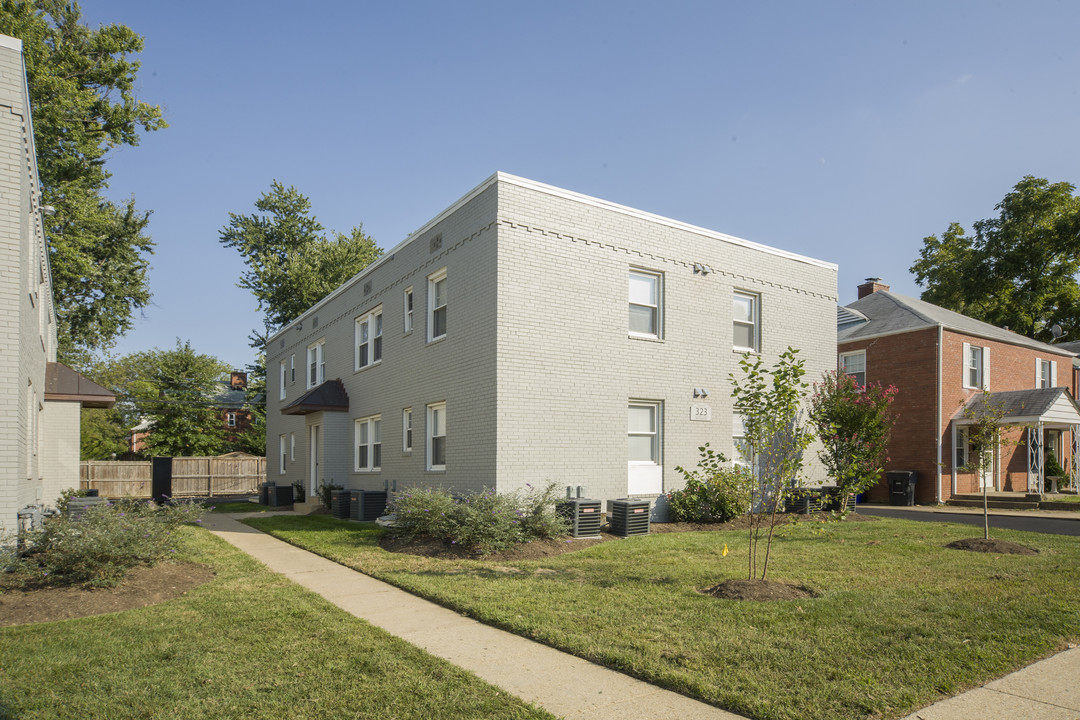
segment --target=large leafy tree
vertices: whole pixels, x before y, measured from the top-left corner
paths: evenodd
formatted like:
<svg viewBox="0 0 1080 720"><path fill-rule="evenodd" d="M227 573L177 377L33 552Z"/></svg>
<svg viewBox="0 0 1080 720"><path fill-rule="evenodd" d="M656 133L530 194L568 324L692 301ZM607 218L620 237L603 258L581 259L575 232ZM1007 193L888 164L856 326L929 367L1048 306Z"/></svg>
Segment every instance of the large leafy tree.
<svg viewBox="0 0 1080 720"><path fill-rule="evenodd" d="M134 312L149 303L148 260L154 246L146 230L150 213L136 209L134 198L117 203L105 197L111 175L104 166L110 149L138 145L141 133L167 127L160 108L137 99L134 84L140 64L129 57L143 50L143 39L128 27L114 24L91 29L83 25L79 5L72 0L0 0L0 32L22 40L33 117L34 135L44 202L56 209L46 222L58 323L60 359L85 368L90 351L106 348L132 325Z"/></svg>
<svg viewBox="0 0 1080 720"><path fill-rule="evenodd" d="M360 225L345 234L334 232L328 238L322 226L311 213L311 201L294 187L287 187L275 180L270 187L255 203L256 213L244 215L230 213L229 222L220 232L220 243L238 250L247 266L237 285L252 292L264 314L263 327L251 334L252 347L263 348L269 336L298 316L383 254L372 238L364 234Z"/></svg>
<svg viewBox="0 0 1080 720"><path fill-rule="evenodd" d="M998 216L974 222L974 233L969 236L961 225L953 222L941 236L926 237L919 258L911 268L919 285L925 287L922 299L1038 340L1053 340L1052 327L1059 324L1067 337L1080 338L1080 286L1076 280L1080 267L1080 197L1074 196L1074 186L1066 182L1051 183L1044 179L1026 176L996 206Z"/></svg>

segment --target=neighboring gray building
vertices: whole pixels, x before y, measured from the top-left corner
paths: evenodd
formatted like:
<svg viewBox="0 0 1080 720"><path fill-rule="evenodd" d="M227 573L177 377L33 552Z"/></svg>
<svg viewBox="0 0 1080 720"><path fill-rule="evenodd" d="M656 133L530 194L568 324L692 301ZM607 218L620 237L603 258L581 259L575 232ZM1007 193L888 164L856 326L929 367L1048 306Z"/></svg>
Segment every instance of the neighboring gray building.
<svg viewBox="0 0 1080 720"><path fill-rule="evenodd" d="M113 404L112 394L56 361L57 335L41 199L21 44L17 39L0 35L0 278L0 316L0 404L5 410L0 416L0 543L18 530L18 511L33 511L52 504L64 488L79 487L80 413L82 405L104 407Z"/></svg>
<svg viewBox="0 0 1080 720"><path fill-rule="evenodd" d="M837 266L498 172L274 336L268 342L267 454L269 479L282 485L300 481L309 493L322 482L375 490L434 484L461 491L522 489L528 484L582 485L591 498L653 497L682 485L676 465L695 466L703 442L733 457L739 425L732 413L730 376L745 350L761 354L769 366L788 345L800 349L810 380L835 367ZM811 476L822 479L816 459L810 461Z"/></svg>

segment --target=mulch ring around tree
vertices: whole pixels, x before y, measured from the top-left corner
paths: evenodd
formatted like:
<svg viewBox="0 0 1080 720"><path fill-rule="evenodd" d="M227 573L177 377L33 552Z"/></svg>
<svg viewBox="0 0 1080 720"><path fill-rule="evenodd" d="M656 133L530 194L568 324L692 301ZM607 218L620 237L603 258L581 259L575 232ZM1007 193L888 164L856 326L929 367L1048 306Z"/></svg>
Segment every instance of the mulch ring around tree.
<svg viewBox="0 0 1080 720"><path fill-rule="evenodd" d="M162 563L152 567L142 566L130 570L120 584L114 588L87 589L72 587L43 588L29 591L7 590L0 594L0 626L6 626L62 620L127 610L152 605L181 596L188 591L213 579L214 573L210 568L194 563Z"/></svg>
<svg viewBox="0 0 1080 720"><path fill-rule="evenodd" d="M977 552L1000 554L1035 555L1040 551L1015 543L998 539L972 538L966 538L954 541L946 545L947 548Z"/></svg>
<svg viewBox="0 0 1080 720"><path fill-rule="evenodd" d="M730 579L700 591L704 594L720 599L760 601L794 600L814 598L818 596L813 590L804 586L791 584L775 581L755 579Z"/></svg>

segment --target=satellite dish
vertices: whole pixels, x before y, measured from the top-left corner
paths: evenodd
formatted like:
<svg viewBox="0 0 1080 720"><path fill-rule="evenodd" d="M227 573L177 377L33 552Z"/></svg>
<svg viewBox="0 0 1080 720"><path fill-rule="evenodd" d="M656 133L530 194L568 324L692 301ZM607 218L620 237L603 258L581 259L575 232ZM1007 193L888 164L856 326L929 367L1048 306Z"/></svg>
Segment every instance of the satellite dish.
<svg viewBox="0 0 1080 720"><path fill-rule="evenodd" d="M1063 334L1063 330L1059 324L1054 324L1050 329L1051 333L1055 340L1061 338Z"/></svg>

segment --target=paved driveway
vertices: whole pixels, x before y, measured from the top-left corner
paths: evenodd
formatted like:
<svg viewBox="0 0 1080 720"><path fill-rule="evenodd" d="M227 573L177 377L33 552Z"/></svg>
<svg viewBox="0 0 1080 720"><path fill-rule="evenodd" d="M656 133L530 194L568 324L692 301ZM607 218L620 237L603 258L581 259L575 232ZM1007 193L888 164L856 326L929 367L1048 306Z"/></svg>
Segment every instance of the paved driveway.
<svg viewBox="0 0 1080 720"><path fill-rule="evenodd" d="M1055 517L1035 516L1019 512L1007 515L996 514L1000 511L990 510L990 522L991 532L995 528L1028 531L1071 536L1080 536L1080 512L1067 514L1061 513L1065 517ZM916 509L900 507L867 505L858 507L858 513L862 514L929 522L950 522L967 524L983 527L983 516L981 511L973 513L965 512L952 512L920 508Z"/></svg>

